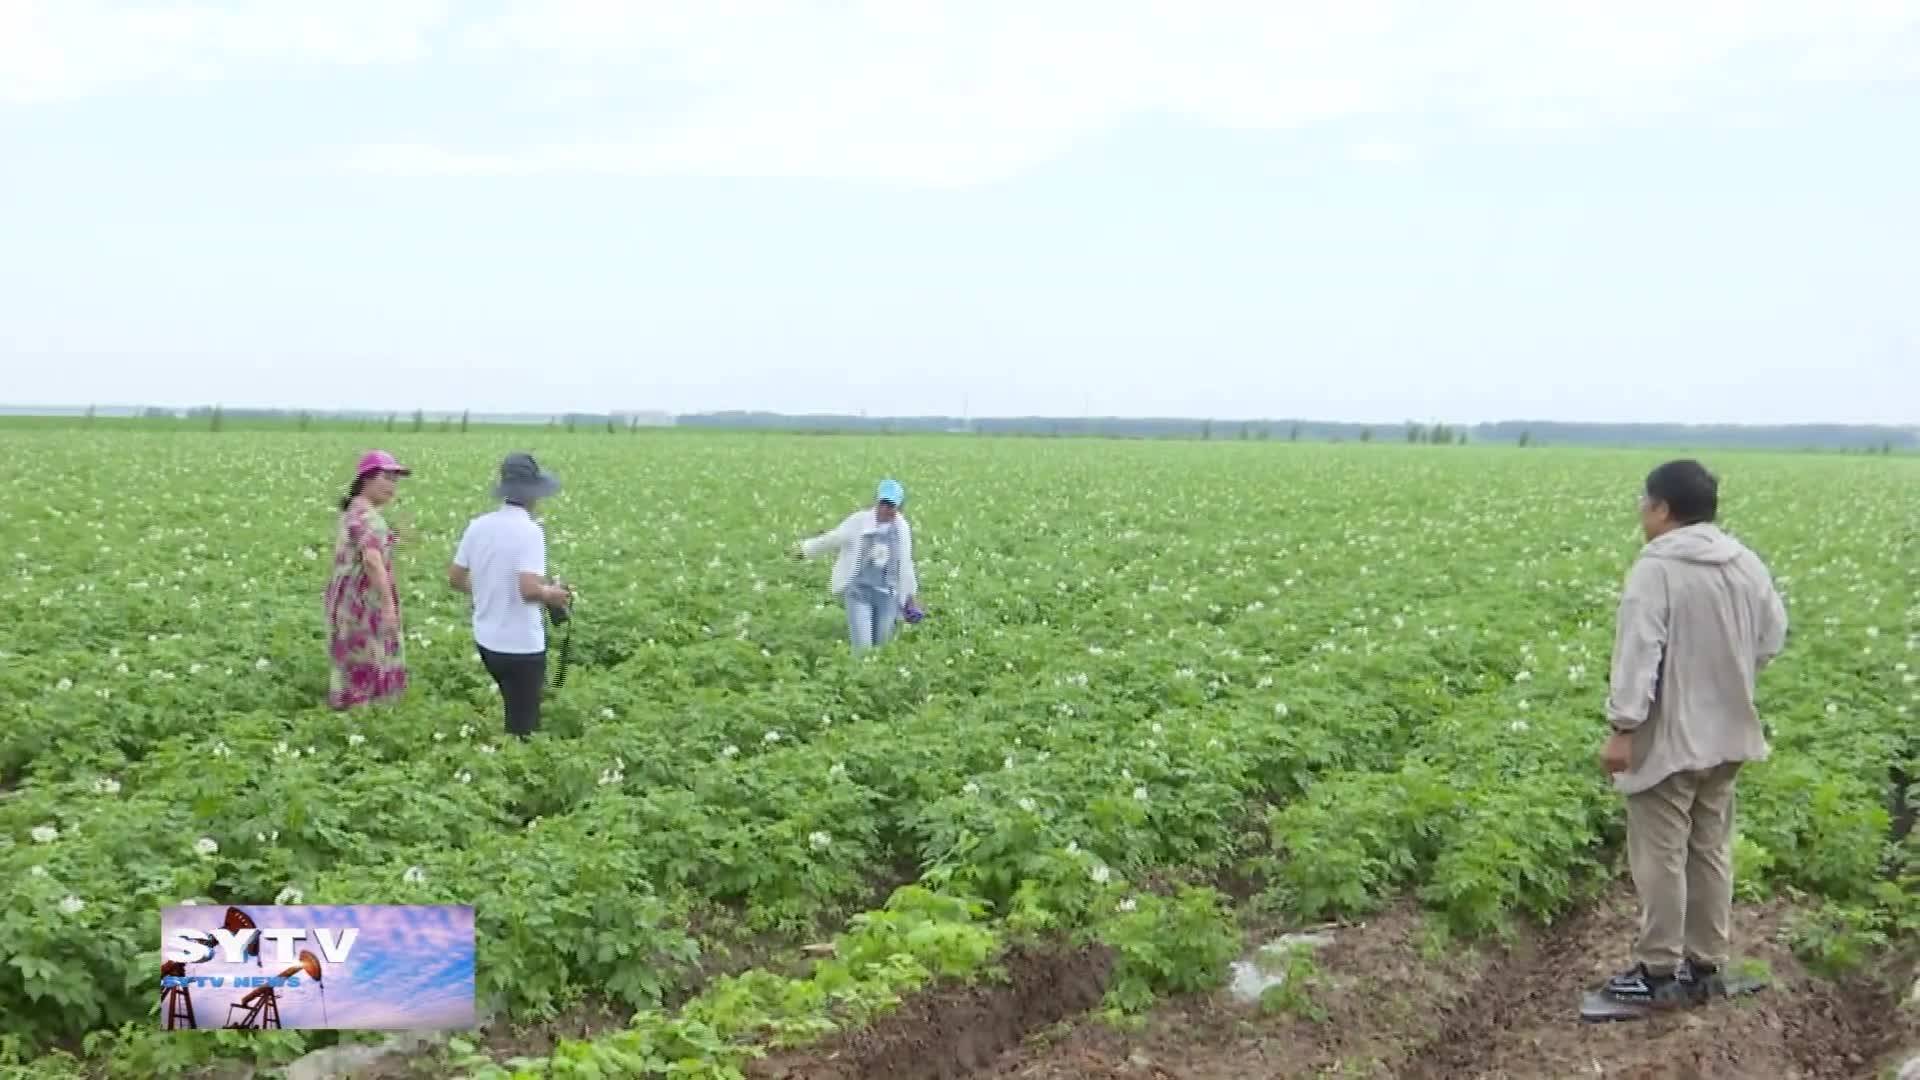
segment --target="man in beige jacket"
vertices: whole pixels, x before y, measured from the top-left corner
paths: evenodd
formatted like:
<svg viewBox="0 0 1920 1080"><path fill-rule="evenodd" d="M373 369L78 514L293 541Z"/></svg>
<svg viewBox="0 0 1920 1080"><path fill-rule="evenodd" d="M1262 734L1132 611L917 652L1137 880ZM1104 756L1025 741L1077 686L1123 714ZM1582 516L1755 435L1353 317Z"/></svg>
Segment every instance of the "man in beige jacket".
<svg viewBox="0 0 1920 1080"><path fill-rule="evenodd" d="M1717 481L1700 463L1683 459L1662 465L1648 476L1639 507L1646 544L1627 577L1619 605L1607 710L1612 729L1601 762L1627 801L1628 858L1642 911L1633 967L1608 981L1605 993L1623 1002L1660 1007L1690 1005L1724 990L1723 971L1729 959L1733 881L1732 854L1735 776L1744 762L1764 760L1770 751L1753 701L1757 673L1784 649L1788 616L1767 568L1757 555L1717 527Z"/></svg>

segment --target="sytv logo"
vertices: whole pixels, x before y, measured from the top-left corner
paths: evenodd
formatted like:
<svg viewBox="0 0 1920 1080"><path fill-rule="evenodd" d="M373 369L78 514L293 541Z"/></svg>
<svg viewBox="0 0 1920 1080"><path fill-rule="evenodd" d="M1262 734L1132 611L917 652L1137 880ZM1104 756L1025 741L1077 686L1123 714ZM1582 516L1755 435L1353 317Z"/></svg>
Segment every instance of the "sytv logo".
<svg viewBox="0 0 1920 1080"><path fill-rule="evenodd" d="M357 927L338 930L331 928L246 928L235 931L220 926L209 932L217 945L223 963L242 963L250 952L266 953L264 947L253 947L255 937L276 943L275 960L286 965L296 963L295 942L311 938L329 966L344 964L360 931ZM207 933L183 929L168 935L166 958L188 964L206 963L215 956L215 947L206 942Z"/></svg>

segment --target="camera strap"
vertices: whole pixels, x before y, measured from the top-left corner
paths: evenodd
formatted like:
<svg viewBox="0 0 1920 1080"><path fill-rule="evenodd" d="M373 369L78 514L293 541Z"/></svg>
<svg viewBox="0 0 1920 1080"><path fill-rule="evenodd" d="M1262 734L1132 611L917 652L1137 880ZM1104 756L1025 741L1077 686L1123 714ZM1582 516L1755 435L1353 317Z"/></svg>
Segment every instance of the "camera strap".
<svg viewBox="0 0 1920 1080"><path fill-rule="evenodd" d="M550 688L557 691L562 687L566 679L571 663L573 627L578 617L570 615L560 626L557 659Z"/></svg>

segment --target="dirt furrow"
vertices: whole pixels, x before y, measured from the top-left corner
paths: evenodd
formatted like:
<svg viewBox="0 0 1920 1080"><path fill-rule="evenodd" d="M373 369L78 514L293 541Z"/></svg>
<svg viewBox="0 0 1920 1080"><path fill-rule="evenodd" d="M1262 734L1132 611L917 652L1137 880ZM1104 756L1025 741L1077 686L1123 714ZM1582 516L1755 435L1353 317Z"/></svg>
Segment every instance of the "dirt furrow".
<svg viewBox="0 0 1920 1080"><path fill-rule="evenodd" d="M1004 982L984 981L971 985L938 985L908 998L900 1007L862 1028L829 1038L802 1051L760 1059L746 1070L753 1080L957 1080L974 1075L1006 1049L1017 1046L1029 1033L1096 1006L1103 996L1113 963L1110 951L1099 948L1043 950L1013 949L1002 961L1007 977Z"/></svg>
<svg viewBox="0 0 1920 1080"><path fill-rule="evenodd" d="M1559 1077L1841 1080L1870 1075L1892 1032L1892 1005L1876 994L1852 983L1836 983L1809 976L1776 938L1787 912L1782 906L1736 910L1736 952L1747 964L1764 969L1772 986L1753 996L1635 1022L1587 1025L1576 1017L1579 993L1625 964L1637 923L1632 896L1617 893L1489 969L1444 1020L1444 1033L1421 1048L1401 1075L1411 1080L1501 1080L1508 1078Z"/></svg>
<svg viewBox="0 0 1920 1080"><path fill-rule="evenodd" d="M1755 996L1644 1022L1586 1025L1577 1016L1579 993L1625 963L1637 920L1632 894L1624 888L1559 925L1525 931L1508 947L1432 946L1419 913L1407 905L1358 926L1337 928L1296 1000L1271 1011L1236 1002L1224 992L1169 1001L1152 1013L1139 1030L1120 1031L1086 1018L1002 1054L975 1075L996 1080L1227 1080L1325 1076L1436 1080L1518 1080L1522 1078L1692 1078L1702 1080L1862 1080L1879 1075L1898 1035L1894 1001L1862 979L1836 983L1809 975L1777 937L1791 910L1782 904L1736 911L1736 949L1743 959L1766 972L1773 986Z"/></svg>
<svg viewBox="0 0 1920 1080"><path fill-rule="evenodd" d="M1089 1018L1004 1055L977 1075L998 1080L1237 1080L1294 1076L1395 1077L1414 1050L1436 1034L1435 1021L1465 989L1476 967L1475 954L1467 949L1428 950L1424 922L1413 905L1401 905L1361 924L1332 928L1331 944L1315 953L1293 996L1276 995L1267 1007L1240 1003L1224 992L1173 999L1148 1015L1139 1030L1121 1031ZM1250 950L1277 936L1276 932L1250 934Z"/></svg>

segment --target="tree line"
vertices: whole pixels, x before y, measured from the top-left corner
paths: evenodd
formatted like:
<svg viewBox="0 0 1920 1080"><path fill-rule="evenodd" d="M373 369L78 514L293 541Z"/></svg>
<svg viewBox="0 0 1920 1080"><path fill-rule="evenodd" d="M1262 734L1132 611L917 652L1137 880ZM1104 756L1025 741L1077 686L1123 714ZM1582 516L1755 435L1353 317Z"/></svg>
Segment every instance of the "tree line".
<svg viewBox="0 0 1920 1080"><path fill-rule="evenodd" d="M801 415L740 411L685 414L563 413L546 416L459 413L428 416L425 410L379 413L227 407L218 404L179 411L152 407L115 413L219 431L236 422L288 424L305 431L320 423L394 432L466 432L474 423L543 426L552 432L632 432L660 426L729 430L766 430L826 434L899 433L961 433L998 436L1374 443L1397 440L1412 444L1625 447L1666 445L1711 449L1837 450L1886 454L1920 451L1920 428L1833 424L1775 425L1693 425L1650 423L1591 423L1513 420L1467 425L1410 421L1394 426L1298 419L1224 421L1206 418L1046 417L874 417L847 415ZM90 405L83 416L90 423L100 414Z"/></svg>

